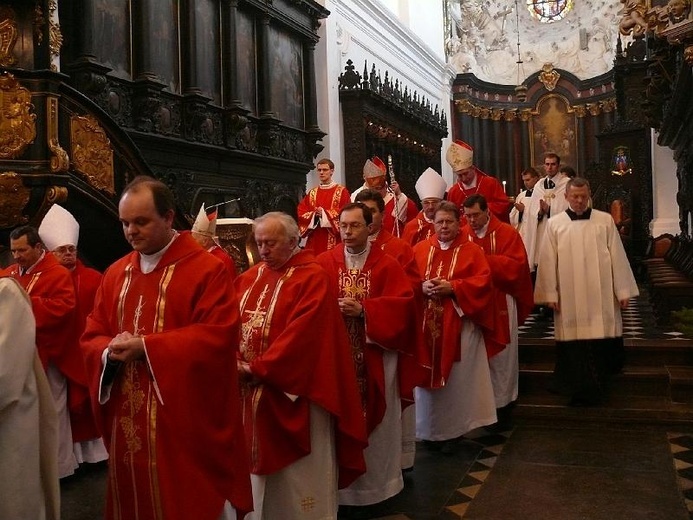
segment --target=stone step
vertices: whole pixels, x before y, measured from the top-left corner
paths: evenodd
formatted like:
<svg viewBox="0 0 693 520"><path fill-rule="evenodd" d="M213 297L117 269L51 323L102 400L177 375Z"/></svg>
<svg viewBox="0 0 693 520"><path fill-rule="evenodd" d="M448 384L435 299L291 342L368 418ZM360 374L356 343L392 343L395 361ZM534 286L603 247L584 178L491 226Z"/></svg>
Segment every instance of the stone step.
<svg viewBox="0 0 693 520"><path fill-rule="evenodd" d="M669 366L666 367L669 373L670 387L670 398L673 403L680 403L693 404L693 367L689 366Z"/></svg>
<svg viewBox="0 0 693 520"><path fill-rule="evenodd" d="M590 423L607 424L617 423L648 426L693 426L693 404L672 403L668 397L634 396L618 396L610 395L602 405L591 407L576 407L566 406L566 397L551 394L537 395L527 395L521 394L513 411L514 422L544 424L548 421L553 425L570 425Z"/></svg>
<svg viewBox="0 0 693 520"><path fill-rule="evenodd" d="M621 397L661 397L670 398L669 372L666 367L632 366L626 366L622 373L614 376L611 383L609 393L614 396ZM553 363L520 363L519 386L520 395L543 395L548 394L553 375Z"/></svg>
<svg viewBox="0 0 693 520"><path fill-rule="evenodd" d="M631 366L658 366L662 367L668 365L693 366L693 341L688 340L626 339L624 343L626 351L626 365ZM555 359L555 342L551 339L521 339L519 343L519 358L521 363L553 363Z"/></svg>

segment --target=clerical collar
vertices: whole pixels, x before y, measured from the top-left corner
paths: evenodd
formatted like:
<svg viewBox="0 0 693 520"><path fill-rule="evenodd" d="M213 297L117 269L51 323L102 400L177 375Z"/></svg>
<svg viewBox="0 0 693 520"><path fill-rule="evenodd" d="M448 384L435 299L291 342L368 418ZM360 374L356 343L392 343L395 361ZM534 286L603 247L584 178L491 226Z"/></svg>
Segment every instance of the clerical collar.
<svg viewBox="0 0 693 520"><path fill-rule="evenodd" d="M423 219L428 223L430 224L434 224L434 220L433 219L429 219L425 214L425 213L422 212Z"/></svg>
<svg viewBox="0 0 693 520"><path fill-rule="evenodd" d="M588 208L580 215L579 215L571 209L569 208L565 210L571 220L575 221L576 220L589 220L591 214L592 208Z"/></svg>
<svg viewBox="0 0 693 520"><path fill-rule="evenodd" d="M379 235L380 231L380 230L376 232L370 235L369 234L368 241L371 243L376 241Z"/></svg>
<svg viewBox="0 0 693 520"><path fill-rule="evenodd" d="M25 270L20 269L20 275L30 274L35 268L44 258L46 254L46 251L43 251L41 255L35 263Z"/></svg>
<svg viewBox="0 0 693 520"><path fill-rule="evenodd" d="M477 174L472 182L472 183L469 184L461 183L462 187L466 190L474 188L478 186L478 176Z"/></svg>
<svg viewBox="0 0 693 520"><path fill-rule="evenodd" d="M445 250L444 251L449 249L454 241L454 239L446 242L439 240L438 240L441 250Z"/></svg>
<svg viewBox="0 0 693 520"><path fill-rule="evenodd" d="M533 188L530 188L525 190L525 196L527 197L531 197L533 193Z"/></svg>
<svg viewBox="0 0 693 520"><path fill-rule="evenodd" d="M178 231L173 230L173 235L171 239L167 245L159 251L155 253L148 255L140 252L140 268L143 274L148 274L154 270L165 253L169 248L173 242L179 235Z"/></svg>
<svg viewBox="0 0 693 520"><path fill-rule="evenodd" d="M348 269L355 269L359 270L363 268L371 248L370 242L367 242L366 247L361 251L357 253L350 253L346 247L344 249L345 263Z"/></svg>
<svg viewBox="0 0 693 520"><path fill-rule="evenodd" d="M321 189L328 189L334 187L336 184L336 182L332 181L328 184L319 184L318 188L319 187Z"/></svg>
<svg viewBox="0 0 693 520"><path fill-rule="evenodd" d="M488 229L490 222L490 218L487 222L481 229L477 230L473 230L477 237L480 238L484 238L488 230Z"/></svg>

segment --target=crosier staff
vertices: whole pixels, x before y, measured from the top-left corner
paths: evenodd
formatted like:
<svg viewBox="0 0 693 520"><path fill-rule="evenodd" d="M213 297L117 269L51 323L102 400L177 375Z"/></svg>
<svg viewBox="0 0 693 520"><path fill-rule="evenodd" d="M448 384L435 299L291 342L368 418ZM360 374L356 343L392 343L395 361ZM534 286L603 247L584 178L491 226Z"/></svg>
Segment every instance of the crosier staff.
<svg viewBox="0 0 693 520"><path fill-rule="evenodd" d="M390 176L390 182L387 189L393 195L394 199L394 206L395 228L395 236L400 237L401 235L400 230L398 200L398 197L395 191L391 187L391 185L397 183L395 176L393 164L392 155L388 154L387 160L388 164L388 172Z"/></svg>

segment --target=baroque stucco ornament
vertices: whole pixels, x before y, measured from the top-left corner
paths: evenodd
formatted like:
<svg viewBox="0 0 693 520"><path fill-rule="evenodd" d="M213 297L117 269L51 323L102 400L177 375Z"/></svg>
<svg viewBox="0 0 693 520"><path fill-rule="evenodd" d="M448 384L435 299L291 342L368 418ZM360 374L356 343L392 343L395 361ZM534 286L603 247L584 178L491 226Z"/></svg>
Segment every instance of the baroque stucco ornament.
<svg viewBox="0 0 693 520"><path fill-rule="evenodd" d="M33 142L36 136L36 114L32 113L34 109L31 99L31 93L25 88L21 86L11 73L0 74L0 159L13 159L19 157L29 144Z"/></svg>
<svg viewBox="0 0 693 520"><path fill-rule="evenodd" d="M115 193L114 182L113 150L110 141L96 119L90 115L84 116L72 115L70 129L71 137L71 149L72 161L75 169L84 176L89 184L98 189L103 190L112 195Z"/></svg>
<svg viewBox="0 0 693 520"><path fill-rule="evenodd" d="M545 63L542 68L542 70L539 74L538 79L545 87L549 91L553 91L555 88L560 77L560 73L554 69L553 64L549 63Z"/></svg>

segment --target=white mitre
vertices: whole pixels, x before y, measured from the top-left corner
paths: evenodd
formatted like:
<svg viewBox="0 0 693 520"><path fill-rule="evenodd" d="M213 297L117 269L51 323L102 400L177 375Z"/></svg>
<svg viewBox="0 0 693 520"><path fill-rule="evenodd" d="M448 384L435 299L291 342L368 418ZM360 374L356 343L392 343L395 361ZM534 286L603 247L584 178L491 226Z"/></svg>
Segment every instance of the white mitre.
<svg viewBox="0 0 693 520"><path fill-rule="evenodd" d="M49 210L43 219L38 230L42 242L49 251L52 251L59 247L66 245L72 245L77 247L79 236L79 224L71 213L55 203Z"/></svg>
<svg viewBox="0 0 693 520"><path fill-rule="evenodd" d="M415 185L415 188L420 200L431 198L443 199L447 188L447 184L443 178L433 169L429 167L421 174Z"/></svg>
<svg viewBox="0 0 693 520"><path fill-rule="evenodd" d="M192 231L209 237L214 237L216 232L217 213L216 209L212 215L207 215L204 204L204 202L201 206L196 219L192 227Z"/></svg>

